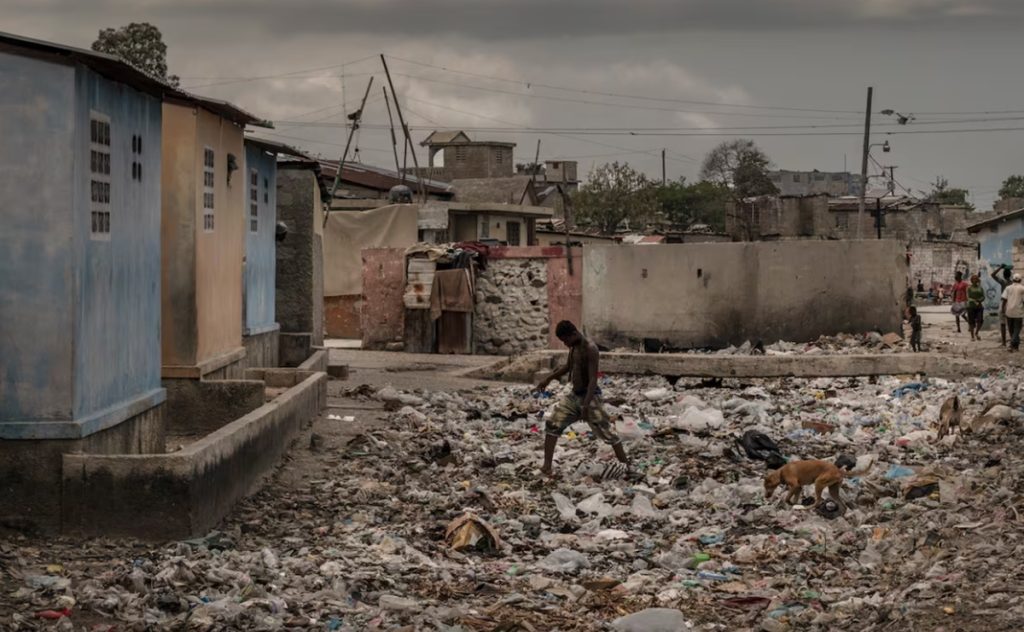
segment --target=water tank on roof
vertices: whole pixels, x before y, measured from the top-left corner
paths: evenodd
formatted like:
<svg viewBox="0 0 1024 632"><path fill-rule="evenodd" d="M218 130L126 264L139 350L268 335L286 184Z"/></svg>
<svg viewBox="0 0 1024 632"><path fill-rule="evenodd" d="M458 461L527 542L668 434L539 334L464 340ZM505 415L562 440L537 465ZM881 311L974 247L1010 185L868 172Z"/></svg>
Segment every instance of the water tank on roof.
<svg viewBox="0 0 1024 632"><path fill-rule="evenodd" d="M391 203L412 203L413 199L413 195L411 189L405 185L394 185L389 191L388 198Z"/></svg>

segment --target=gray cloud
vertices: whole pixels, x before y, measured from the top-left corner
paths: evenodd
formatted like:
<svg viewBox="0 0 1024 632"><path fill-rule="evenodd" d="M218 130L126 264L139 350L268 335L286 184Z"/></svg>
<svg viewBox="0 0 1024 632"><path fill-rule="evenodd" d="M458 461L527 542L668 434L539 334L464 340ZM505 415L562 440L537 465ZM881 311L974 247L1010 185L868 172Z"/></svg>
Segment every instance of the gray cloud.
<svg viewBox="0 0 1024 632"><path fill-rule="evenodd" d="M961 30L980 28L1016 28L1024 17L1024 4L1016 0L718 0L288 0L152 0L141 3L129 0L13 0L13 6L20 12L44 14L60 11L65 17L94 15L98 12L119 13L127 17L141 12L163 22L187 19L202 29L202 20L234 20L264 34L287 38L314 33L342 35L365 34L417 37L459 34L481 40L527 39L652 33L688 33L701 30L762 31L813 29Z"/></svg>
<svg viewBox="0 0 1024 632"><path fill-rule="evenodd" d="M336 157L345 139L344 112L351 112L371 74L377 78L358 143L363 161L392 165L389 134L378 126L388 122L379 93L383 78L377 53L389 54L396 85L418 140L432 127L696 127L848 124L856 131L861 115L759 110L736 116L737 109L617 98L592 94L602 92L692 100L860 111L866 85L874 85L876 110L889 107L907 112L1024 109L1024 89L1014 81L1024 46L1018 35L1024 4L1016 0L696 0L685 1L537 0L370 0L345 2L318 0L1 0L5 31L87 47L100 28L135 21L152 21L164 31L171 69L201 93L231 101L279 123L274 133L308 150ZM897 177L916 190L940 174L972 190L979 205L988 205L1006 174L1024 171L1024 144L1017 132L892 137L893 151L877 158L898 166ZM516 159L529 160L539 137L545 158L579 158L582 171L609 160L622 160L659 177L661 148L668 149L668 177L696 177L698 160L723 136L620 136L472 131L476 138L496 137L517 142ZM780 167L838 169L858 165L860 136L806 136L737 130L738 135L753 136ZM511 83L407 63L401 58L524 83ZM368 58L348 66L266 79L256 78ZM541 88L539 83L592 91L570 92ZM887 130L876 118L876 141ZM287 125L288 120L312 122L313 126Z"/></svg>

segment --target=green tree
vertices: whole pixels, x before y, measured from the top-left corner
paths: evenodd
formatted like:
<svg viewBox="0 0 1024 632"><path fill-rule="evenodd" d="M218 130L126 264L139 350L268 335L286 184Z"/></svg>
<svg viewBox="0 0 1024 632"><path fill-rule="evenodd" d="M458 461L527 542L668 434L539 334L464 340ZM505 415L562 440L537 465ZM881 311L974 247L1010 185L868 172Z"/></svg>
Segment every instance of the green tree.
<svg viewBox="0 0 1024 632"><path fill-rule="evenodd" d="M1020 198L1024 197L1024 176L1020 175L1011 175L1005 179L999 191L999 195L1001 199L1014 198Z"/></svg>
<svg viewBox="0 0 1024 632"><path fill-rule="evenodd" d="M729 190L721 184L709 181L704 181L687 184L684 177L657 188L657 197L661 214L668 221L685 229L694 224L707 224L715 230L721 232L725 231L725 217L726 201L730 196Z"/></svg>
<svg viewBox="0 0 1024 632"><path fill-rule="evenodd" d="M175 75L168 75L166 60L167 46L163 41L161 32L156 26L149 23L133 23L119 28L108 28L100 30L98 38L92 45L93 50L117 56L127 63L138 69L175 86L179 86L179 77Z"/></svg>
<svg viewBox="0 0 1024 632"><path fill-rule="evenodd" d="M589 175L586 183L574 194L573 203L577 223L598 227L603 234L613 235L624 221L634 228L643 224L652 217L657 210L658 204L654 184L646 175L635 170L626 163L613 162L594 169Z"/></svg>
<svg viewBox="0 0 1024 632"><path fill-rule="evenodd" d="M973 210L973 205L968 201L969 191L962 188L953 188L949 186L948 179L937 175L936 180L932 185L932 191L926 194L925 201L946 205L964 206Z"/></svg>
<svg viewBox="0 0 1024 632"><path fill-rule="evenodd" d="M706 155L702 166L701 175L702 180L717 184L729 191L735 199L740 200L749 197L778 194L778 188L771 182L768 172L771 162L767 155L750 139L738 139L731 141L725 141L714 148Z"/></svg>

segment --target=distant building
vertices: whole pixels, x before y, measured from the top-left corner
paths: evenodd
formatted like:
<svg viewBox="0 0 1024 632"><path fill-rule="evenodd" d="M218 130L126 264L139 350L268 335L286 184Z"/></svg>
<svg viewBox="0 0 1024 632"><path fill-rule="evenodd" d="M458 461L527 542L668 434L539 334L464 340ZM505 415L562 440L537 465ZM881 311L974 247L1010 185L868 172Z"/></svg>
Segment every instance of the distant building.
<svg viewBox="0 0 1024 632"><path fill-rule="evenodd" d="M982 283L986 293L986 308L990 311L998 311L1001 293L998 285L990 276L989 271L995 269L999 264L1013 265L1014 273L1024 271L1024 206L971 224L966 228L979 242L979 253L982 271Z"/></svg>
<svg viewBox="0 0 1024 632"><path fill-rule="evenodd" d="M898 196L868 198L858 232L859 200L855 197L831 198L824 194L808 196L764 196L746 200L739 204L728 202L726 212L726 231L734 241L809 239L891 239L903 242L907 245L910 264L910 282L915 288L918 281L927 286L948 284L956 269L976 268L978 257L978 241L966 230L972 214L967 207L941 205ZM881 227L878 223L876 208L881 209Z"/></svg>
<svg viewBox="0 0 1024 632"><path fill-rule="evenodd" d="M861 189L860 176L846 172L799 171L777 170L768 173L770 179L783 196L802 196L824 194L831 197L858 196Z"/></svg>
<svg viewBox="0 0 1024 632"><path fill-rule="evenodd" d="M420 166L418 174L431 179L445 181L469 178L490 178L509 177L515 174L514 155L515 143L495 141L472 141L463 131L433 131L420 145L428 148L428 158L426 166ZM417 174L416 169L408 169L408 173Z"/></svg>

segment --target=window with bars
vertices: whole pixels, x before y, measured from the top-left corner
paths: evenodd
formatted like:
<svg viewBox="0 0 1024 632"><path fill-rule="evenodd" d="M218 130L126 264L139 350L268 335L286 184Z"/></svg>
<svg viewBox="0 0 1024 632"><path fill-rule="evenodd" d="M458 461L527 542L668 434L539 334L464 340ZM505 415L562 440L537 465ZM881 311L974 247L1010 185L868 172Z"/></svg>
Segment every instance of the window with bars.
<svg viewBox="0 0 1024 632"><path fill-rule="evenodd" d="M250 175L250 203L249 224L250 232L254 233L258 231L258 214L259 184L259 175L257 170L252 169Z"/></svg>
<svg viewBox="0 0 1024 632"><path fill-rule="evenodd" d="M215 179L215 154L213 149L209 147L204 147L203 177L204 181L203 202L203 225L204 231L211 232L215 229L215 197L214 193Z"/></svg>
<svg viewBox="0 0 1024 632"><path fill-rule="evenodd" d="M845 230L849 228L849 217L848 213L844 212L836 212L836 228Z"/></svg>
<svg viewBox="0 0 1024 632"><path fill-rule="evenodd" d="M504 149L496 149L495 154L495 158L496 164L503 164L504 160Z"/></svg>
<svg viewBox="0 0 1024 632"><path fill-rule="evenodd" d="M131 143L132 159L132 171L131 176L134 181L141 182L142 180L142 136L138 134L133 134Z"/></svg>
<svg viewBox="0 0 1024 632"><path fill-rule="evenodd" d="M111 126L109 116L96 112L90 112L90 234L93 239L103 240L110 238L111 224Z"/></svg>
<svg viewBox="0 0 1024 632"><path fill-rule="evenodd" d="M462 146L456 146L455 149L455 158L456 162L464 162L467 160L468 154L467 148Z"/></svg>

